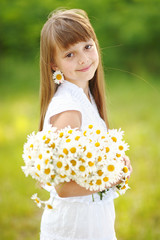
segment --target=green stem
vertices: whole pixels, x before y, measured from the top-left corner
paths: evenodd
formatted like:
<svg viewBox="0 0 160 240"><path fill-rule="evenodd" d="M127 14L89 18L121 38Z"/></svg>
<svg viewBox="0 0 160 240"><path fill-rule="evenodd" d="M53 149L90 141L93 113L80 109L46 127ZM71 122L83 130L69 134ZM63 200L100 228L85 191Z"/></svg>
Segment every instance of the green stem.
<svg viewBox="0 0 160 240"><path fill-rule="evenodd" d="M100 194L100 200L102 200L103 196L101 191Z"/></svg>
<svg viewBox="0 0 160 240"><path fill-rule="evenodd" d="M94 203L94 195L92 193L92 200Z"/></svg>

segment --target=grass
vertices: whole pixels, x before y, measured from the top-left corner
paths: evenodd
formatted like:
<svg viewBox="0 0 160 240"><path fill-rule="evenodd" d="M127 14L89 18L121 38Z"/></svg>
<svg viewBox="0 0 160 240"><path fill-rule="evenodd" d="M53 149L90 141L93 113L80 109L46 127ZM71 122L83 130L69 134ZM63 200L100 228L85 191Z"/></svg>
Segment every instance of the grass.
<svg viewBox="0 0 160 240"><path fill-rule="evenodd" d="M122 73L108 72L107 75L108 82L107 86L110 128L122 128L125 132L125 139L131 146L128 153L131 159L133 167L133 173L130 182L131 189L124 195L115 200L116 216L116 229L118 240L156 240L160 238L160 232L159 228L160 222L159 206L160 192L158 177L160 173L160 155L158 147L159 142L160 118L159 110L160 96L160 84L156 78L152 79L150 75L146 74L145 79L150 82L153 88L141 80L130 75ZM27 60L15 59L7 57L0 61L2 75L0 85L1 92L0 111L0 180L1 184L0 207L1 211L0 218L0 240L35 240L39 238L39 228L42 211L36 207L30 198L33 193L38 192L43 199L48 199L49 195L40 189L31 178L26 178L20 168L23 164L22 155L23 144L26 140L26 135L38 129L39 111L38 81L39 77L37 59L32 62Z"/></svg>
<svg viewBox="0 0 160 240"><path fill-rule="evenodd" d="M158 147L159 140L160 118L159 108L160 98L159 91L160 84L153 79L152 82L153 89L140 80L129 77L126 79L124 75L123 81L120 77L120 81L116 81L115 84L111 84L109 94L111 99L110 103L111 115L111 127L121 127L125 132L125 138L131 147L129 153L128 153L131 159L134 170L130 182L131 190L125 195L115 201L117 216L116 226L118 239L122 240L132 239L141 240L146 239L150 240L159 239L160 235L159 225L160 221L160 215L157 210L158 209L160 194L158 179L160 166L160 155ZM111 76L114 82L115 76Z"/></svg>

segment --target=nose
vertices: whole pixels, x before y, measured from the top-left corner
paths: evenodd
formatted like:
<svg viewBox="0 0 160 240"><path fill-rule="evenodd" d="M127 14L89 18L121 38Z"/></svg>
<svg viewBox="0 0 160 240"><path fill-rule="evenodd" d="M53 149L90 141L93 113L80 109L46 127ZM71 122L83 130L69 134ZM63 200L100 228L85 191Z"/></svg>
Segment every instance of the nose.
<svg viewBox="0 0 160 240"><path fill-rule="evenodd" d="M88 58L85 53L81 53L79 56L78 64L79 63L81 65L86 64L88 62Z"/></svg>

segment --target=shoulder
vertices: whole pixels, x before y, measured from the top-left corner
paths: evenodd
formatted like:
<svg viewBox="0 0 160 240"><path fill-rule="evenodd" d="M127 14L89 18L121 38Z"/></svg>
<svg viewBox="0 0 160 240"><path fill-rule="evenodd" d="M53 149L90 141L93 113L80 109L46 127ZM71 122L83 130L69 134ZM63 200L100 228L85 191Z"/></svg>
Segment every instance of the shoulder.
<svg viewBox="0 0 160 240"><path fill-rule="evenodd" d="M60 113L64 111L69 111L73 110L82 112L81 111L81 107L78 101L70 92L65 90L66 89L60 88L59 88L53 97L49 105L48 109L49 111L53 111L55 114Z"/></svg>
<svg viewBox="0 0 160 240"><path fill-rule="evenodd" d="M50 124L58 129L63 129L65 127L70 126L72 128L76 128L80 129L81 128L81 124L82 120L81 117L81 113L78 111L72 110L68 110L70 111L65 111L55 115L50 118Z"/></svg>
<svg viewBox="0 0 160 240"><path fill-rule="evenodd" d="M57 92L56 92L51 101L48 107L45 118L45 124L44 124L46 127L46 124L51 124L56 127L59 128L64 128L64 127L69 125L73 128L78 127L78 129L81 125L82 113L81 107L78 102L78 99L74 98L70 92L65 90L61 88L58 88Z"/></svg>

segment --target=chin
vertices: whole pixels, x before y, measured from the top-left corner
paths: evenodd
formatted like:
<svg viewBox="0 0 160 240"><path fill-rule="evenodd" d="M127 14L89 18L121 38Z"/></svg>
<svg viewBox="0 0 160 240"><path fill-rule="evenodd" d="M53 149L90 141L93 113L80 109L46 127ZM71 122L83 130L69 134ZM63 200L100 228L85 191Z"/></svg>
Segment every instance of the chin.
<svg viewBox="0 0 160 240"><path fill-rule="evenodd" d="M89 80L88 81L92 79L95 75L96 69L95 72L91 74L90 73L90 77L89 75L87 79Z"/></svg>

